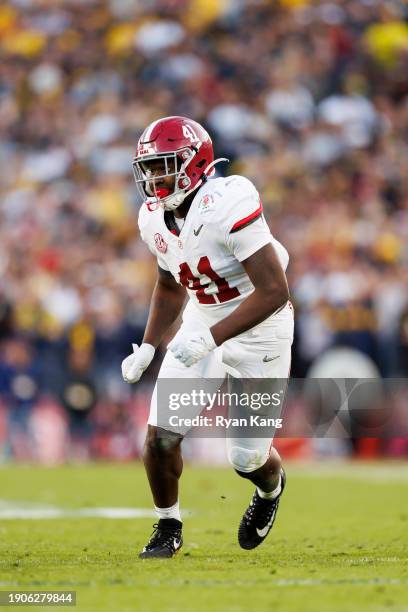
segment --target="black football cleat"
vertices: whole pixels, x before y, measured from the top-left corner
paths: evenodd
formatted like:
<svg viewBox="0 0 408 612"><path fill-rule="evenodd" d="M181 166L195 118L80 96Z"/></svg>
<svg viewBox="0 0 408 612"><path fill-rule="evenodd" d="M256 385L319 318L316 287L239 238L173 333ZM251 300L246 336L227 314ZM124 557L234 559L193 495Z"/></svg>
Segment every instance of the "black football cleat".
<svg viewBox="0 0 408 612"><path fill-rule="evenodd" d="M271 529L274 523L279 504L280 498L283 492L286 482L286 476L282 467L281 472L281 491L278 497L272 500L264 499L259 496L256 489L250 504L243 516L238 531L238 540L241 548L248 550L253 549L263 542Z"/></svg>
<svg viewBox="0 0 408 612"><path fill-rule="evenodd" d="M139 558L145 559L150 558L171 558L176 554L183 544L182 535L182 523L176 519L169 518L171 519L160 519L158 523L154 524L154 531L148 543L139 555Z"/></svg>

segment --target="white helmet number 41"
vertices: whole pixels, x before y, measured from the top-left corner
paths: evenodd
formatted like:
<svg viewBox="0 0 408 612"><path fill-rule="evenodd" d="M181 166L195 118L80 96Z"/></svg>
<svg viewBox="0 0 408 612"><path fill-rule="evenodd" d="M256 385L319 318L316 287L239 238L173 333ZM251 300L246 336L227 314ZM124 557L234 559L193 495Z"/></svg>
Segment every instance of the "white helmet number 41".
<svg viewBox="0 0 408 612"><path fill-rule="evenodd" d="M192 128L188 125L183 124L185 125L182 126L183 135L190 140L191 143L200 143L199 139Z"/></svg>

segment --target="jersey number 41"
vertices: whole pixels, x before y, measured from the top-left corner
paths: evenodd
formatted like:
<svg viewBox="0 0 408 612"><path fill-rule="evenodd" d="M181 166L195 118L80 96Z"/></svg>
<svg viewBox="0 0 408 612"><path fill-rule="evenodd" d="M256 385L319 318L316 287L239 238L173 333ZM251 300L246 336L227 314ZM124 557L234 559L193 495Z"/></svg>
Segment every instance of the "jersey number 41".
<svg viewBox="0 0 408 612"><path fill-rule="evenodd" d="M180 264L179 277L180 275L180 283L188 289L195 291L199 303L204 304L212 304L225 302L235 298L240 295L238 288L231 288L226 279L219 276L212 268L209 260L207 256L202 256L199 261L197 267L199 274L206 276L215 283L218 289L216 293L217 300L213 294L206 294L205 289L212 283L201 284L200 278L194 276L188 264L184 263Z"/></svg>

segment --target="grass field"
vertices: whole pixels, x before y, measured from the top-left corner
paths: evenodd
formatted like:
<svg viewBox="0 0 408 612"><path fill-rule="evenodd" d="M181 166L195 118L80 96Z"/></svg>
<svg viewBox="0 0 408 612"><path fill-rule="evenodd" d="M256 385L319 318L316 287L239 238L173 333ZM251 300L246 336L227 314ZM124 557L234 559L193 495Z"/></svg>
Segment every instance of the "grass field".
<svg viewBox="0 0 408 612"><path fill-rule="evenodd" d="M148 516L151 504L143 469L139 464L70 466L54 468L7 466L0 468L0 590L72 589L77 591L77 610L220 610L345 611L408 610L408 464L333 464L329 462L318 465L287 465L288 483L273 531L261 547L249 552L239 549L236 539L237 526L252 492L247 482L240 479L229 469L186 467L183 477L181 501L185 510L185 545L174 560L140 561L136 555L151 533L154 519ZM144 518L102 518L94 515L114 512L105 508L145 509Z"/></svg>

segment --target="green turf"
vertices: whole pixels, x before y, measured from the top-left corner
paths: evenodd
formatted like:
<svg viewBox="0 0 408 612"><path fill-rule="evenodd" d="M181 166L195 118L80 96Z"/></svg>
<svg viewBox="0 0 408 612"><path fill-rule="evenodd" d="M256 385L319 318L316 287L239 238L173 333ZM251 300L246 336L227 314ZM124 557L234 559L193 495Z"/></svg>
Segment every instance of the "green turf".
<svg viewBox="0 0 408 612"><path fill-rule="evenodd" d="M175 559L163 561L141 561L136 556L151 532L152 519L127 519L73 518L38 520L3 520L0 524L0 589L76 589L79 610L222 610L345 611L408 610L408 468L407 464L337 465L325 464L312 466L287 465L288 484L273 531L262 547L249 552L239 549L236 539L237 526L253 490L229 469L186 467L182 483L181 505L192 513L185 517L185 545ZM7 466L0 468L0 498L9 502L34 502L67 508L100 507L136 507L149 509L151 504L143 470L139 464L73 466L50 468Z"/></svg>

